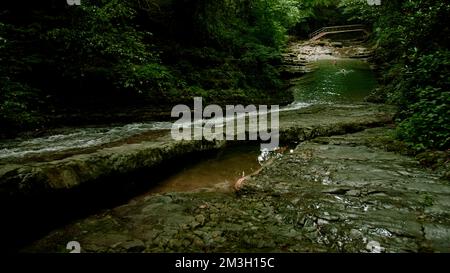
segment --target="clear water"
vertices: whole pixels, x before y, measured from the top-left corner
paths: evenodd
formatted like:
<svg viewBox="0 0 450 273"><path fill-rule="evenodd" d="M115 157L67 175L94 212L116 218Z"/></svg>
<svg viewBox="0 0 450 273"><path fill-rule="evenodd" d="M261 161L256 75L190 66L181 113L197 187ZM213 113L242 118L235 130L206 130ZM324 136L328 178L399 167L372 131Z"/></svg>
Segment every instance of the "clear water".
<svg viewBox="0 0 450 273"><path fill-rule="evenodd" d="M230 191L239 178L250 174L258 170L261 166L257 159L260 152L257 146L238 146L227 148L215 156L203 160L199 162L193 163L186 162L186 166L179 172L172 174L150 190L146 195L151 194L169 192L186 192L200 190Z"/></svg>
<svg viewBox="0 0 450 273"><path fill-rule="evenodd" d="M327 60L319 60L314 64L315 68L313 72L299 78L292 90L294 95L295 101L310 103L349 103L361 101L378 85L369 64L360 60L350 59L329 59Z"/></svg>

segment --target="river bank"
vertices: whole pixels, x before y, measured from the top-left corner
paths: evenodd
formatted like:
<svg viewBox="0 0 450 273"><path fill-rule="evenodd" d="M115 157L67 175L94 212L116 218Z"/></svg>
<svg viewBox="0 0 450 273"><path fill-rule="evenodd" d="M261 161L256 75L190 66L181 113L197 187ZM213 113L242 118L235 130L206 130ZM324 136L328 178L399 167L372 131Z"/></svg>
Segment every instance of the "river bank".
<svg viewBox="0 0 450 273"><path fill-rule="evenodd" d="M156 138L141 139L135 143L122 143L115 147L100 148L96 151L88 151L80 150L78 154L66 154L65 158L59 159L49 158L46 162L41 160L34 162L7 164L1 166L1 192L5 218L4 233L11 240L10 232L22 231L35 221L42 219L62 223L54 216L61 215L69 216L78 210L83 211L86 206L101 207L111 196L123 200L120 196L126 192L133 193L133 189L143 185L149 187L150 183L156 183L165 170L170 173L170 166L178 166L196 156L201 158L204 152L218 150L225 147L226 142L209 142L195 141L177 142L170 139L170 132ZM388 122L392 118L393 108L375 105L347 106L330 106L321 105L296 111L282 112L280 116L280 138L284 145L317 137L356 131ZM47 223L45 221L34 224L37 230L39 225ZM161 168L162 163L168 163L167 168ZM84 202L80 204L80 200L92 200Z"/></svg>
<svg viewBox="0 0 450 273"><path fill-rule="evenodd" d="M385 135L391 130L385 126L357 133L338 136L317 138L300 144L293 151L278 158L256 175L248 179L241 190L235 193L200 192L194 193L170 193L145 197L116 208L73 223L48 235L31 246L26 251L65 251L65 241L78 240L85 252L225 252L398 252L449 251L449 227L448 216L450 185L435 174L421 168L415 160L388 151L389 143L395 143Z"/></svg>

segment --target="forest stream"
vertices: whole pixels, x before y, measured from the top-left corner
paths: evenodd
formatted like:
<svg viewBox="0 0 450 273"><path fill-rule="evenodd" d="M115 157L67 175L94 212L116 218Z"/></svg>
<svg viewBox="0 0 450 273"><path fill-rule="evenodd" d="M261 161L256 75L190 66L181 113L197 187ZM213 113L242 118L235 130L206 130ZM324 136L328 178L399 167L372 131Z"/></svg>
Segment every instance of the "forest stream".
<svg viewBox="0 0 450 273"><path fill-rule="evenodd" d="M77 154L90 153L103 148L154 140L166 136L172 125L172 122L152 121L154 122L136 123L108 127L66 128L56 129L54 134L37 138L4 140L0 142L0 162L12 162L23 163L37 161L50 161L66 158ZM294 102L287 106L282 107L281 111L292 111L313 105L362 102L372 89L376 87L376 81L368 63L359 59L343 58L336 57L327 59L322 56L321 60L312 61L308 64L312 71L299 78L293 79L294 85L290 90L294 95ZM180 172L161 182L151 192L159 193L185 191L213 187L226 184L232 188L234 182L244 174L254 173L261 166L257 159L260 154L256 145L242 146L227 148L213 157L197 162L186 162L187 167L183 167Z"/></svg>
<svg viewBox="0 0 450 273"><path fill-rule="evenodd" d="M365 103L364 99L377 84L369 64L365 60L340 56L330 47L316 46L318 53L304 53L313 47L296 42L290 46L290 64L306 70L305 75L290 79L295 102L280 110L281 149L264 158L258 146L245 143L226 145L220 142L206 143L177 143L168 139L171 122L136 123L111 127L62 128L56 134L33 139L16 139L0 142L1 176L8 181L37 181L31 192L37 192L45 188L54 188L56 192L87 185L93 181L100 181L97 187L101 190L108 180L145 184L134 196L75 217L66 216L64 221L41 233L40 238L22 248L23 252L67 252L66 245L69 241L79 241L83 252L241 252L389 252L450 251L450 185L438 174L424 169L412 158L393 152L390 148L395 143L390 134L394 108L388 105ZM71 196L72 201L88 207L80 198L83 194ZM64 214L65 210L61 208L53 215ZM235 187L239 179L243 185Z"/></svg>

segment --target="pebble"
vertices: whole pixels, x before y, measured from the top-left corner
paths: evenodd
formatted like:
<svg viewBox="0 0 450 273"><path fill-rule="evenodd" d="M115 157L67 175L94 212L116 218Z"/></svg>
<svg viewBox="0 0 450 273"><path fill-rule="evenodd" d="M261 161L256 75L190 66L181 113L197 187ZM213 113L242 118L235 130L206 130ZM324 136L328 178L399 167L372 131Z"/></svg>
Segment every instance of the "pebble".
<svg viewBox="0 0 450 273"><path fill-rule="evenodd" d="M317 220L317 224L320 225L325 225L329 223L327 220L321 219L320 218Z"/></svg>
<svg viewBox="0 0 450 273"><path fill-rule="evenodd" d="M351 229L350 233L350 237L353 239L358 239L363 237L363 233L360 231L355 229Z"/></svg>
<svg viewBox="0 0 450 273"><path fill-rule="evenodd" d="M351 190L345 193L347 194L345 195L357 197L361 195L361 191L357 190Z"/></svg>
<svg viewBox="0 0 450 273"><path fill-rule="evenodd" d="M368 241L370 242L366 245L366 249L372 253L381 253L385 251L385 248L381 247L380 243L376 241Z"/></svg>

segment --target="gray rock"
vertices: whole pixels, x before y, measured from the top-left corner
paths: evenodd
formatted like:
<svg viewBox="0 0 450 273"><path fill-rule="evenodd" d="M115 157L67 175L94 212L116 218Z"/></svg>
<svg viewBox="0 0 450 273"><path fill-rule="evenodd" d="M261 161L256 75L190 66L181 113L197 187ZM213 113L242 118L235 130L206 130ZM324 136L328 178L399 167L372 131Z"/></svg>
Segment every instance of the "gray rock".
<svg viewBox="0 0 450 273"><path fill-rule="evenodd" d="M357 197L361 195L361 191L357 190L351 190L347 192L346 193L345 195Z"/></svg>
<svg viewBox="0 0 450 273"><path fill-rule="evenodd" d="M125 242L120 244L120 246L128 252L141 252L145 250L145 244L140 240L135 239L135 240Z"/></svg>
<svg viewBox="0 0 450 273"><path fill-rule="evenodd" d="M351 237L349 238L358 239L362 239L363 237L363 233L360 231L355 229L351 229L350 232L349 236Z"/></svg>
<svg viewBox="0 0 450 273"><path fill-rule="evenodd" d="M330 45L334 47L342 48L343 47L343 43L341 42L331 42Z"/></svg>

